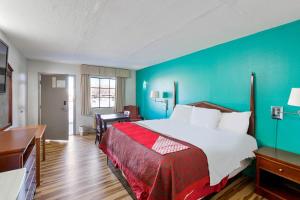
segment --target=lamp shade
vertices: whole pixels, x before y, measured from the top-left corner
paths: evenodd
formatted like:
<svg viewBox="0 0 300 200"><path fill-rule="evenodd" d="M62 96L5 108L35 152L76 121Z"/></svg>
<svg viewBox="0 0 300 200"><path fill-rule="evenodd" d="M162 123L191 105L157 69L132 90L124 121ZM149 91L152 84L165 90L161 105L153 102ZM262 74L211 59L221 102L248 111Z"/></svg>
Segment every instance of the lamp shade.
<svg viewBox="0 0 300 200"><path fill-rule="evenodd" d="M300 108L300 88L292 88L289 99L288 104L288 105L295 106L299 106Z"/></svg>
<svg viewBox="0 0 300 200"><path fill-rule="evenodd" d="M153 98L159 98L159 91L154 91L152 90L150 94L150 97Z"/></svg>

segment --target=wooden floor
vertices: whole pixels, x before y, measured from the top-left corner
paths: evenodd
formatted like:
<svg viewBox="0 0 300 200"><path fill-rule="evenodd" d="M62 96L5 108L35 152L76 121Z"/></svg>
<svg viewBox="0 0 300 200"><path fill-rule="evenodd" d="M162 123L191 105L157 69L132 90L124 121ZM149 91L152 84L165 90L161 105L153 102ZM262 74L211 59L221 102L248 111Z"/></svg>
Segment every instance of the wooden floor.
<svg viewBox="0 0 300 200"><path fill-rule="evenodd" d="M96 200L130 200L132 199L117 178L115 177L107 166L105 155L102 153L94 143L94 135L89 135L87 136L72 136L68 142L47 142L46 147L46 161L42 162L41 169L41 185L36 192L35 199L41 200L48 199L46 200L62 199L67 200L71 199L77 200L82 199L87 200L91 199ZM259 200L263 199L254 193L254 182L250 179L244 176L229 185L222 191L213 197L214 200L218 199L222 200L233 199Z"/></svg>

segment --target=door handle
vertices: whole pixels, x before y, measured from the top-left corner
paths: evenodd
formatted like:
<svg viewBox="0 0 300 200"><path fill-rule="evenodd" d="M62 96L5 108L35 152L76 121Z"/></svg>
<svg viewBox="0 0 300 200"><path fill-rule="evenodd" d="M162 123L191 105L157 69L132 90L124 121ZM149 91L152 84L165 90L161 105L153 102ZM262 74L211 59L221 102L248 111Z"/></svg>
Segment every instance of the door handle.
<svg viewBox="0 0 300 200"><path fill-rule="evenodd" d="M68 111L68 108L67 101L63 101L63 105L62 110L66 112Z"/></svg>

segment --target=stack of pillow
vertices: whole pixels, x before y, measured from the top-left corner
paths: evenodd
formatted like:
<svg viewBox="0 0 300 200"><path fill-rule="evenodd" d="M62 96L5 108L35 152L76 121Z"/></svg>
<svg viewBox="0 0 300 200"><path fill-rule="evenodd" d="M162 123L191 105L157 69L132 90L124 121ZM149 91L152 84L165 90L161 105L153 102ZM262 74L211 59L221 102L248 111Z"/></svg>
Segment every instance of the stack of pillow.
<svg viewBox="0 0 300 200"><path fill-rule="evenodd" d="M248 129L249 125L249 119L251 115L251 112L237 112L223 113L216 109L209 109L186 105L176 105L176 106L170 118L170 119L190 124L196 126L208 128L217 129L228 131L235 133L242 134L247 134Z"/></svg>

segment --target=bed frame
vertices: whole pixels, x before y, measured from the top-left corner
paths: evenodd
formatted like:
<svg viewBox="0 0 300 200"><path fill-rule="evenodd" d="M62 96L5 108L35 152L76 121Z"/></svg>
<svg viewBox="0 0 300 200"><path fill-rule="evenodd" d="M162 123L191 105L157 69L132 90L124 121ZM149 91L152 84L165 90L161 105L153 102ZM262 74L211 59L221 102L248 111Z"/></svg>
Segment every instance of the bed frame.
<svg viewBox="0 0 300 200"><path fill-rule="evenodd" d="M255 92L254 85L255 77L253 72L251 73L250 84L250 106L251 116L249 120L249 125L248 134L253 136L254 138L255 136ZM223 113L236 112L241 112L236 110L235 110L211 103L206 101L201 101L203 102L198 102L190 104L187 104L197 107L212 109L216 109L219 110ZM174 95L174 100L173 98L174 104L174 109L177 102L177 93L176 84L174 81L174 91L173 89Z"/></svg>
<svg viewBox="0 0 300 200"><path fill-rule="evenodd" d="M255 82L255 77L254 73L251 73L250 84L250 106L251 116L249 120L249 125L248 134L253 136L254 138L255 136L255 88L254 90ZM116 176L123 186L127 191L131 197L135 200L136 198L129 185L122 173L123 172L119 169L115 168L111 161L110 161L107 156L107 163L109 167L114 174ZM201 101L203 102L198 102L190 104L188 105L199 107L219 110L224 113L235 112L240 112L235 110L218 105L210 103L206 101ZM178 83L174 82L173 95L173 102L174 108L173 106L174 109L177 103L177 84ZM209 199L215 194L212 194L207 197L203 198L205 199ZM241 175L237 175L234 177L238 177ZM232 181L236 179L232 178Z"/></svg>

